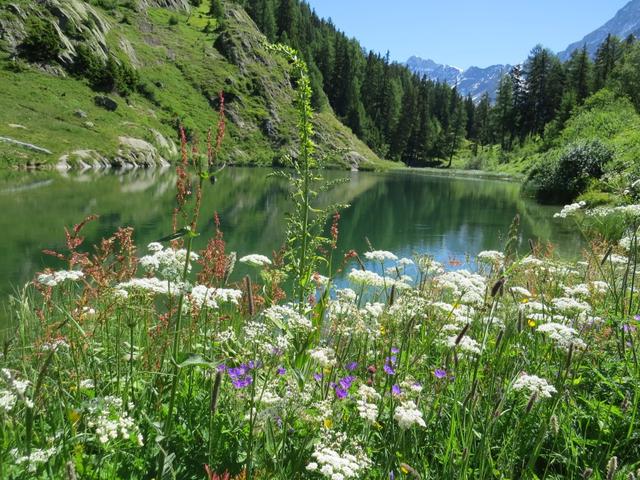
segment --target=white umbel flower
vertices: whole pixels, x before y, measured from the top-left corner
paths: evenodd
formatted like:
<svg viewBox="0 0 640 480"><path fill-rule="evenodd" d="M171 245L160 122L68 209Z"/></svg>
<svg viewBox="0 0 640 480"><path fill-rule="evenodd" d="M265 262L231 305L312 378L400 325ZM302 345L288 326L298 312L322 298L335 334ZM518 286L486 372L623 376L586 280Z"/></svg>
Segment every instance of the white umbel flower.
<svg viewBox="0 0 640 480"><path fill-rule="evenodd" d="M241 258L239 261L253 267L262 267L267 266L272 264L271 260L267 257L263 255L257 254L251 254Z"/></svg>
<svg viewBox="0 0 640 480"><path fill-rule="evenodd" d="M519 391L526 390L530 395L536 394L538 398L549 398L558 391L543 378L534 375L530 375L523 372L514 382L513 387L514 390Z"/></svg>
<svg viewBox="0 0 640 480"><path fill-rule="evenodd" d="M422 412L418 409L416 404L410 400L401 403L396 409L393 417L398 423L399 427L404 430L408 429L416 425L423 427L427 426L426 425L423 418Z"/></svg>
<svg viewBox="0 0 640 480"><path fill-rule="evenodd" d="M366 259L373 261L383 262L386 261L397 261L398 257L392 253L387 251L377 250L379 251L371 251L364 254Z"/></svg>
<svg viewBox="0 0 640 480"><path fill-rule="evenodd" d="M40 284L51 287L54 287L64 282L69 281L78 281L84 277L84 273L80 271L72 270L62 270L49 273L45 273L38 275L37 280Z"/></svg>

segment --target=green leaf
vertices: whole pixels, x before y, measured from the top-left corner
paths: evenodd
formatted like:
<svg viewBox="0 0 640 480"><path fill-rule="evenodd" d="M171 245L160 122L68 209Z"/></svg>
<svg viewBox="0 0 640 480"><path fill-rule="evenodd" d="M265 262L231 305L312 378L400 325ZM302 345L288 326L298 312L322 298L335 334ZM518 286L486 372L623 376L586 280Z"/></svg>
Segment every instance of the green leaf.
<svg viewBox="0 0 640 480"><path fill-rule="evenodd" d="M187 358L177 363L178 368L194 367L198 367L215 368L215 366L212 362L208 361L198 354L186 354Z"/></svg>

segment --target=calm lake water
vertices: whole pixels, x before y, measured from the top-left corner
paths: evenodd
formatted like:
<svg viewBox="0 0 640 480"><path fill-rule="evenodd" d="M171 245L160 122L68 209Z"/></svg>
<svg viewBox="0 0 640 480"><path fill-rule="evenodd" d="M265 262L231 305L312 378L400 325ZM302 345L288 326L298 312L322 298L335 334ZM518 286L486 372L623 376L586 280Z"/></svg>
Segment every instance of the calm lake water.
<svg viewBox="0 0 640 480"><path fill-rule="evenodd" d="M573 256L579 251L580 240L568 225L551 218L558 208L543 207L521 197L518 183L472 178L456 178L412 172L383 173L327 172L326 177L350 179L324 196L323 201L348 203L352 205L341 214L339 253L350 250L367 251L367 238L374 247L410 257L414 252L428 252L441 261L460 260L484 250L502 249L510 223L517 213L521 216L521 250L528 250L528 239L550 241L557 244L560 255ZM175 195L175 175L173 171L141 170L127 173L92 173L63 175L52 172L23 173L11 172L0 175L0 305L6 306L8 295L33 277L34 273L53 264L51 258L42 253L43 249L61 250L64 245L64 226L70 226L93 213L101 217L86 228L86 244L92 244L123 225L135 227L137 245L143 246L171 232L171 216ZM284 236L284 215L290 208L290 192L282 180L268 176L269 169L229 168L221 174L216 185L208 186L204 195L203 218L210 219L215 211L219 213L228 249L242 255L256 252L269 255L281 246ZM209 219L197 246L202 247L213 232L213 221ZM6 313L0 312L0 326L6 323Z"/></svg>

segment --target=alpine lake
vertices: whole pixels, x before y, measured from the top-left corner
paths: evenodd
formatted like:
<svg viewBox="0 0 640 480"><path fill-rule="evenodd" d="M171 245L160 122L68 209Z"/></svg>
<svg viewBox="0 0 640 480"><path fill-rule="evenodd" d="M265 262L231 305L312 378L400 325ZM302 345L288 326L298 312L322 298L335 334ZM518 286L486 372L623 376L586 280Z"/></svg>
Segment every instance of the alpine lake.
<svg viewBox="0 0 640 480"><path fill-rule="evenodd" d="M483 250L503 250L511 223L516 215L520 216L519 253L529 251L529 240L553 243L557 256L572 258L579 256L582 240L570 223L552 218L559 207L542 206L520 196L520 183L474 177L460 177L415 171L402 171L382 173L325 171L326 180L346 179L317 199L323 204L342 203L350 205L341 212L335 267L343 267L335 281L345 285L344 277L356 263L342 265L343 255L351 249L364 253L370 246L410 258L417 253L426 253L453 268L473 268L473 257ZM47 267L64 268L68 266L46 253L44 249L65 252L65 227L72 227L91 214L100 216L83 229L85 251L121 226L133 226L139 255L147 254L146 245L172 232L172 213L175 203L176 174L172 169L117 172L93 171L83 173L33 172L6 172L0 174L0 330L11 324L10 301L36 273ZM215 184L207 184L203 196L199 236L194 243L197 249L203 248L215 232L214 213L218 213L228 252L237 252L238 258L254 252L270 256L282 247L286 233L286 213L292 210L291 190L283 179L271 175L271 168L227 168L220 173ZM231 281L239 281L249 269L237 263Z"/></svg>

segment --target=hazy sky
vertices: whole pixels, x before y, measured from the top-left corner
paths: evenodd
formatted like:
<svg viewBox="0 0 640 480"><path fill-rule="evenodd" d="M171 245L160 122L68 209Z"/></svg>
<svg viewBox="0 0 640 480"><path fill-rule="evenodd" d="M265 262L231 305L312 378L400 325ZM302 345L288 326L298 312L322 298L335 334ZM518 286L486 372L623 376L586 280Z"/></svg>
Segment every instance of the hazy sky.
<svg viewBox="0 0 640 480"><path fill-rule="evenodd" d="M569 44L579 40L609 20L629 0L365 0L307 0L320 16L332 19L335 25L349 36L356 37L365 48L383 53L389 50L393 60L404 61L414 55L465 68L473 65L483 67L499 63L518 63L524 60L533 46L540 43L556 51L564 50Z"/></svg>

